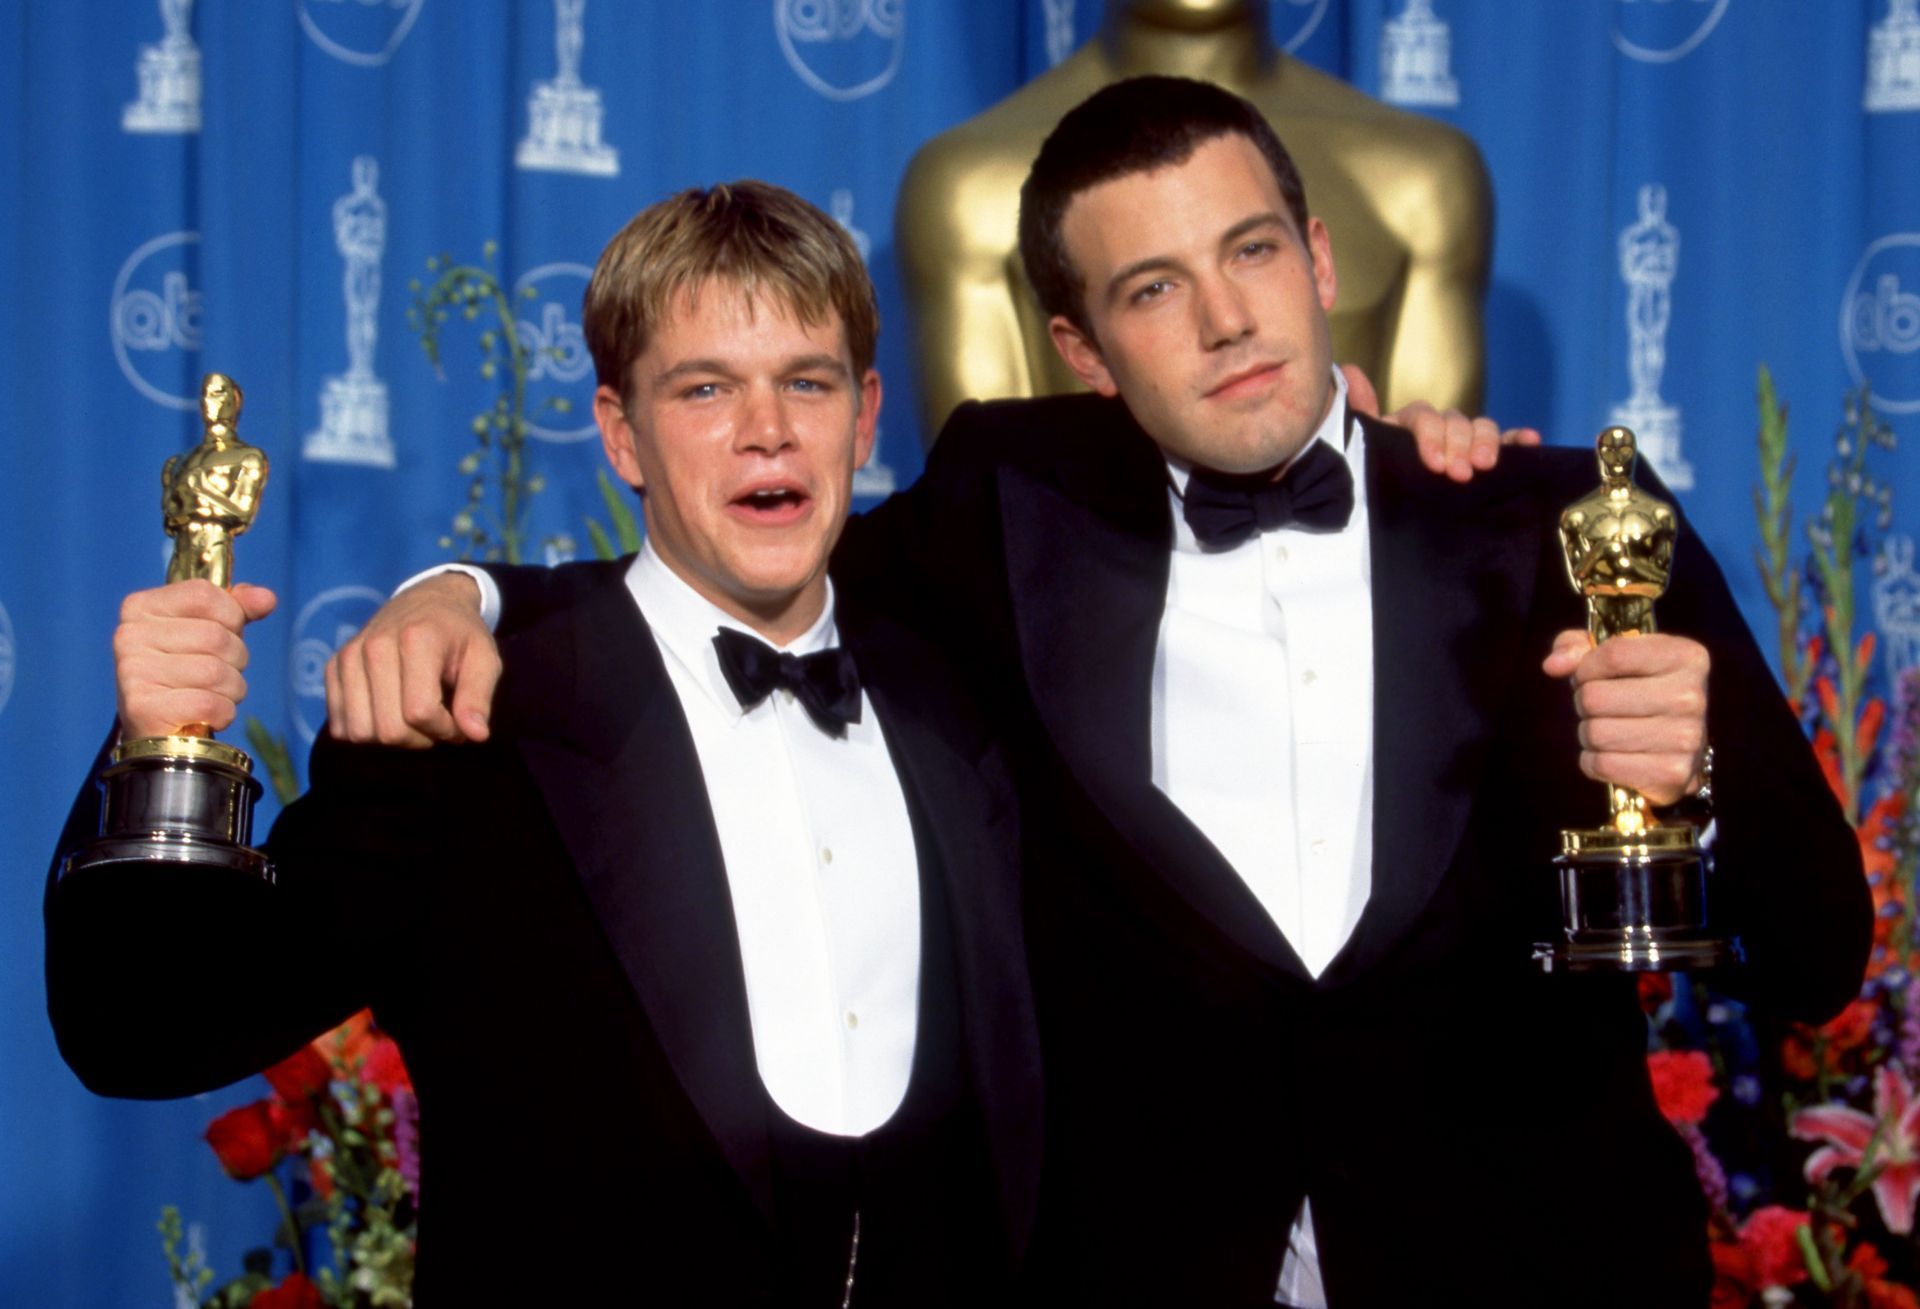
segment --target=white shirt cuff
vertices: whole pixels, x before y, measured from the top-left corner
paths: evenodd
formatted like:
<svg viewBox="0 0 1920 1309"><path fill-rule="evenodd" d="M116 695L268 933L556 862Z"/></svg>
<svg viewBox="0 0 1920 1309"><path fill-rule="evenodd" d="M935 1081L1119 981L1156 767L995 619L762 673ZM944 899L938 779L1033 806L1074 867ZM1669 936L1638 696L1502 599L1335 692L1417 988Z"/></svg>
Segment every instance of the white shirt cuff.
<svg viewBox="0 0 1920 1309"><path fill-rule="evenodd" d="M480 596L480 619L490 634L496 630L501 615L502 599L496 582L484 569L464 563L447 563L426 569L408 578L395 589L395 595L431 578L448 573L459 573L472 579L478 588Z"/></svg>

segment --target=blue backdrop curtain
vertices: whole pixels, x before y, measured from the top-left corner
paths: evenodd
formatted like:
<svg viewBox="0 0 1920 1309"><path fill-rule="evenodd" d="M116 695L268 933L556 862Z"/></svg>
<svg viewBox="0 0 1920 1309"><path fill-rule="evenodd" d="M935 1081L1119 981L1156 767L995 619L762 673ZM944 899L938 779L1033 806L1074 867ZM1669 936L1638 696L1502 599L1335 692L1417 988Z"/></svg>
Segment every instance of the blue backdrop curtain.
<svg viewBox="0 0 1920 1309"><path fill-rule="evenodd" d="M868 495L917 475L922 447L891 221L897 182L918 144L996 101L1094 33L1097 0L239 0L12 0L0 62L6 195L0 230L11 324L0 379L10 418L0 461L0 851L12 885L0 915L0 1294L6 1304L156 1305L169 1297L152 1222L168 1200L207 1224L209 1254L225 1274L270 1225L267 1197L227 1182L196 1135L212 1112L257 1093L244 1087L183 1105L118 1104L89 1097L58 1060L42 1011L39 870L112 710L108 640L119 596L162 576L157 470L198 436L194 392L204 369L231 372L248 392L242 433L273 459L264 512L239 549L239 575L279 590L281 611L254 634L251 711L303 753L321 716L318 665L398 577L437 560L467 497L471 423L499 389L480 373L482 321L447 323L438 374L409 329L410 280L433 281L435 258L490 264L512 293L520 331L536 346L531 554L583 552L601 455L585 421L592 380L576 335L582 278L606 239L634 210L676 188L751 175L793 187L853 228L880 287L887 403ZM1844 389L1870 382L1895 432L1920 440L1920 34L1913 0L1565 0L1272 0L1275 40L1313 64L1466 131L1485 153L1498 202L1488 311L1488 412L1581 444L1620 410L1672 437L1659 457L1762 633L1773 622L1751 562L1755 366L1769 362L1793 414L1800 518L1816 511ZM1905 453L1869 463L1892 488L1893 517L1857 601L1882 634L1875 679L1915 660L1920 467ZM540 1033L503 1033L502 1059L537 1058ZM195 1015L180 1013L177 1040L196 1041Z"/></svg>

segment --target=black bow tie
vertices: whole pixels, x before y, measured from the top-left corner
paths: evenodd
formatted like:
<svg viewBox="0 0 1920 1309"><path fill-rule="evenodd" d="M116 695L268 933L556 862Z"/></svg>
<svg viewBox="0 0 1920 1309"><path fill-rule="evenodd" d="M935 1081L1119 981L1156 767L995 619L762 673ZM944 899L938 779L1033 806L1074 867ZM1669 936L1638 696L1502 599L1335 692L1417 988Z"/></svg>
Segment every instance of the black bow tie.
<svg viewBox="0 0 1920 1309"><path fill-rule="evenodd" d="M1291 524L1308 531L1329 532L1345 528L1353 509L1353 479L1345 457L1324 442L1315 440L1277 482L1270 471L1236 476L1197 466L1191 471L1183 501L1183 515L1201 545L1210 550L1225 550L1241 544L1255 533Z"/></svg>
<svg viewBox="0 0 1920 1309"><path fill-rule="evenodd" d="M839 646L798 657L775 649L754 637L732 629L721 628L713 639L722 671L744 712L760 704L777 688L789 689L819 728L834 738L844 737L847 724L861 721L861 685L852 656Z"/></svg>

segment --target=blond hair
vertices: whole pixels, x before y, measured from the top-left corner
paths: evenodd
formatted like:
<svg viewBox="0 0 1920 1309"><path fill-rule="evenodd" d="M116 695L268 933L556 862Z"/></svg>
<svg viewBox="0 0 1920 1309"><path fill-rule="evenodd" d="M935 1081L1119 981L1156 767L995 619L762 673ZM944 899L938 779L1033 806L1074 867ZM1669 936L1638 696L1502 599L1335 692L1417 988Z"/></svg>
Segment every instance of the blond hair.
<svg viewBox="0 0 1920 1309"><path fill-rule="evenodd" d="M786 189L752 179L682 192L642 210L610 241L598 260L585 296L581 329L595 364L597 380L627 398L630 370L678 295L696 293L709 281L724 282L756 300L762 293L811 328L838 314L857 378L873 365L880 321L873 289L863 261L845 230L817 208Z"/></svg>

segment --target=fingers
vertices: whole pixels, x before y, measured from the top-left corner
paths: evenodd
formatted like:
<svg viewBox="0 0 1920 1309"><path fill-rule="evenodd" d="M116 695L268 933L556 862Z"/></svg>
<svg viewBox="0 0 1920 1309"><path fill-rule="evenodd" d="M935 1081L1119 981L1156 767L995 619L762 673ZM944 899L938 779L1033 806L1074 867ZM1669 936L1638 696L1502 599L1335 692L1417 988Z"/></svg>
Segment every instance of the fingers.
<svg viewBox="0 0 1920 1309"><path fill-rule="evenodd" d="M435 647L433 635L420 627L402 629L391 655L399 661L385 681L392 691L375 702L376 729L383 741L417 734L429 741L461 740L462 734L443 699L442 669L445 661Z"/></svg>
<svg viewBox="0 0 1920 1309"><path fill-rule="evenodd" d="M1348 403L1357 412L1371 418L1379 418L1379 401L1376 391L1367 375L1356 365L1344 363L1339 366L1348 386Z"/></svg>
<svg viewBox="0 0 1920 1309"><path fill-rule="evenodd" d="M1468 416L1456 410L1438 410L1424 401L1416 401L1387 416L1389 421L1405 428L1414 435L1419 456L1429 469L1464 484L1476 474L1496 467L1503 445L1535 446L1542 443L1539 431L1526 427L1502 432L1492 418Z"/></svg>
<svg viewBox="0 0 1920 1309"><path fill-rule="evenodd" d="M116 658L119 713L124 734L130 737L162 736L177 732L183 725L204 723L216 731L231 725L237 715L237 707L246 695L247 685L239 669L225 659L210 655L174 655L143 652Z"/></svg>
<svg viewBox="0 0 1920 1309"><path fill-rule="evenodd" d="M1670 752L1603 752L1582 750L1579 764L1584 775L1598 782L1631 787L1656 806L1672 805L1697 788L1702 754L1684 757Z"/></svg>
<svg viewBox="0 0 1920 1309"><path fill-rule="evenodd" d="M486 739L488 710L501 667L494 642L477 616L476 589L470 579L456 577L430 579L396 595L329 660L326 676L329 730L334 736L349 741L419 749L441 742Z"/></svg>
<svg viewBox="0 0 1920 1309"><path fill-rule="evenodd" d="M1545 672L1569 678L1578 716L1581 771L1596 780L1634 788L1657 805L1672 804L1696 786L1707 747L1706 711L1710 658L1705 647L1690 639L1664 634L1612 639L1581 653L1584 632L1562 632L1543 665Z"/></svg>
<svg viewBox="0 0 1920 1309"><path fill-rule="evenodd" d="M377 617L339 649L328 662L329 729L336 737L353 742L421 750L448 736L433 737L410 722L403 707L405 668L397 635ZM437 701L440 663L433 660L419 672L433 684Z"/></svg>
<svg viewBox="0 0 1920 1309"><path fill-rule="evenodd" d="M131 594L122 602L120 620L113 636L117 703L123 732L130 737L167 735L186 725L203 723L217 731L232 724L248 687L242 674L250 656L241 634L248 622L272 612L276 598L266 588L243 586L232 594L200 578Z"/></svg>
<svg viewBox="0 0 1920 1309"><path fill-rule="evenodd" d="M264 587L247 583L236 583L228 594L244 611L247 621L256 622L270 615L277 606L277 598L274 592Z"/></svg>
<svg viewBox="0 0 1920 1309"><path fill-rule="evenodd" d="M1469 482L1476 472L1493 468L1497 462L1500 440L1498 428L1490 419L1469 417L1455 410L1441 411L1424 402L1415 402L1389 415L1389 420L1412 431L1421 459L1429 469L1459 482Z"/></svg>
<svg viewBox="0 0 1920 1309"><path fill-rule="evenodd" d="M1707 648L1692 639L1663 633L1622 637L1603 642L1593 648L1575 672L1573 680L1576 688L1592 683L1648 678L1674 677L1683 679L1696 690L1698 703L1686 706L1689 712L1704 712L1706 680L1711 663Z"/></svg>
<svg viewBox="0 0 1920 1309"><path fill-rule="evenodd" d="M490 734L490 708L494 692L503 669L495 643L489 639L470 646L456 676L451 701L452 714L460 732L471 741L485 741Z"/></svg>
<svg viewBox="0 0 1920 1309"><path fill-rule="evenodd" d="M1571 676L1583 658L1594 647L1591 638L1584 629L1568 629L1557 634L1549 653L1543 662L1542 669L1551 677L1559 678Z"/></svg>

